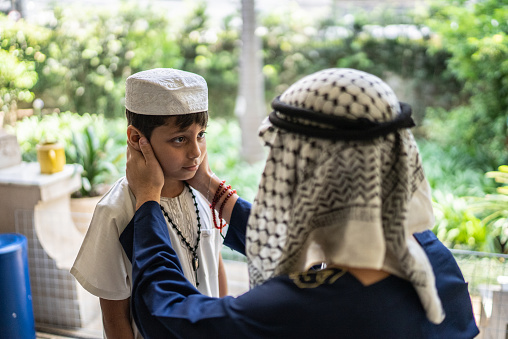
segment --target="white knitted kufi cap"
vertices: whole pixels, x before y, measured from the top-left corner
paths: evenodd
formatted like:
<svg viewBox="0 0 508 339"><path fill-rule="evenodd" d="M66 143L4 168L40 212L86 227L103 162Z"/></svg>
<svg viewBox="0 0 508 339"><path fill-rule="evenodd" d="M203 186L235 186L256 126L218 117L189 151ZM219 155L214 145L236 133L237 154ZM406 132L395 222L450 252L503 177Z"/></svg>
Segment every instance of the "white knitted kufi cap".
<svg viewBox="0 0 508 339"><path fill-rule="evenodd" d="M134 74L127 78L126 83L126 98L125 105L128 110L135 113L147 115L180 115L208 111L208 91L205 79L201 76L193 73L175 69L167 68L157 68L152 70L142 71Z"/></svg>

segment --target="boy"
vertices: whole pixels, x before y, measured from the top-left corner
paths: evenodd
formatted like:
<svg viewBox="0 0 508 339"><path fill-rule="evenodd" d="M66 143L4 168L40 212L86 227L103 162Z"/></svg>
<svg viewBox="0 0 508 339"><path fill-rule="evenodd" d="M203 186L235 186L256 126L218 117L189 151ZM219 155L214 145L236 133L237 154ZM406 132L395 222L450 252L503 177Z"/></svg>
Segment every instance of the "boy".
<svg viewBox="0 0 508 339"><path fill-rule="evenodd" d="M205 131L208 119L208 95L206 81L200 75L173 69L155 69L136 73L126 80L126 114L128 122L127 143L139 149L139 140L143 135L150 141L164 172L164 186L161 192L161 208L166 220L171 242L176 248L185 275L201 293L211 296L221 296L226 294L226 281L220 253L222 239L218 230L214 228L210 208L203 197L184 182L194 176L206 153ZM131 317L129 302L132 278L132 267L117 239L134 215L136 202L125 177L118 180L97 205L91 224L71 271L80 284L89 292L99 297L103 315L104 335L108 338L142 338Z"/></svg>

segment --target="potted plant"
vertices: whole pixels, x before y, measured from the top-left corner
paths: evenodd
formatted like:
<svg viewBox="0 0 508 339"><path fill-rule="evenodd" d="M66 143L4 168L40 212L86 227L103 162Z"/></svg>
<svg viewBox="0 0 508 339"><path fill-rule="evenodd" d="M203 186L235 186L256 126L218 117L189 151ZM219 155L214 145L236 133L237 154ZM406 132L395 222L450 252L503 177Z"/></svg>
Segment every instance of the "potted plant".
<svg viewBox="0 0 508 339"><path fill-rule="evenodd" d="M125 147L121 147L112 137L106 134L97 135L95 125L88 125L81 133L77 132L72 132L72 142L67 149L68 159L68 163L75 163L81 165L82 169L81 177L82 185L80 189L72 194L71 199L71 209L73 221L80 232L86 232L88 227L96 205L104 193L106 193L112 182L120 176L120 169L123 165L125 151Z"/></svg>
<svg viewBox="0 0 508 339"><path fill-rule="evenodd" d="M22 160L30 162L37 161L36 146L42 140L56 140L64 144L66 161L67 164L77 164L77 168L81 167L81 174L82 185L81 189L72 195L71 204L71 209L77 228L84 233L88 227L90 219L96 204L100 198L114 181L121 176L125 163L125 121L121 119L106 119L100 115L64 112L48 114L43 116L28 116L14 125L8 127L16 136L22 152Z"/></svg>

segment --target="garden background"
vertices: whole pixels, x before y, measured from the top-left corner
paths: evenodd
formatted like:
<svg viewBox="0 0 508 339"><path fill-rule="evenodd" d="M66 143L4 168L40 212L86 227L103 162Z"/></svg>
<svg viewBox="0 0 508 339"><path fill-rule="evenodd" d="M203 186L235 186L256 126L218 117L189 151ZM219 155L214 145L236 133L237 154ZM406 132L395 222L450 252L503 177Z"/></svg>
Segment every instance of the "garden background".
<svg viewBox="0 0 508 339"><path fill-rule="evenodd" d="M449 248L508 254L508 197L502 185L508 176L507 134L508 126L508 4L506 0L443 0L410 7L382 6L367 9L334 7L325 17L310 17L297 5L268 13L259 13L256 33L262 42L262 71L264 83L266 112L272 99L300 77L327 67L351 67L375 74L389 82L401 100L412 104L418 126L413 130L420 148L426 173L433 190L436 224L433 230ZM202 74L208 82L211 120L206 134L211 166L219 177L227 178L242 196L252 201L264 162L249 163L241 153L241 129L234 113L239 81L239 67L241 43L241 11L225 16L218 26L211 23L206 3L197 4L184 13L171 16L146 2L121 1L119 9L55 7L50 20L40 24L0 15L0 126L17 136L26 161L36 161L35 145L42 140L58 140L65 143L67 163L80 163L84 169L81 196L100 194L103 186L107 186L125 173L125 136L124 99L125 79L135 72L157 67L172 67Z"/></svg>

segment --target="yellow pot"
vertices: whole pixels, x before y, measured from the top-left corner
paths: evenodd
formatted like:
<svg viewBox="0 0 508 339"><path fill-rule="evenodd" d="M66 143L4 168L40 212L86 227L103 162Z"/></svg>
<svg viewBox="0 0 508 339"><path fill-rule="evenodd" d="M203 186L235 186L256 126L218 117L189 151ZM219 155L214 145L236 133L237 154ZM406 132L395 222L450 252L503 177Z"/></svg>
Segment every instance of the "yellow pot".
<svg viewBox="0 0 508 339"><path fill-rule="evenodd" d="M41 174L51 174L59 172L63 170L66 163L65 153L64 148L62 144L57 142L49 142L47 143L41 143L36 146L37 152L37 158L40 165Z"/></svg>

